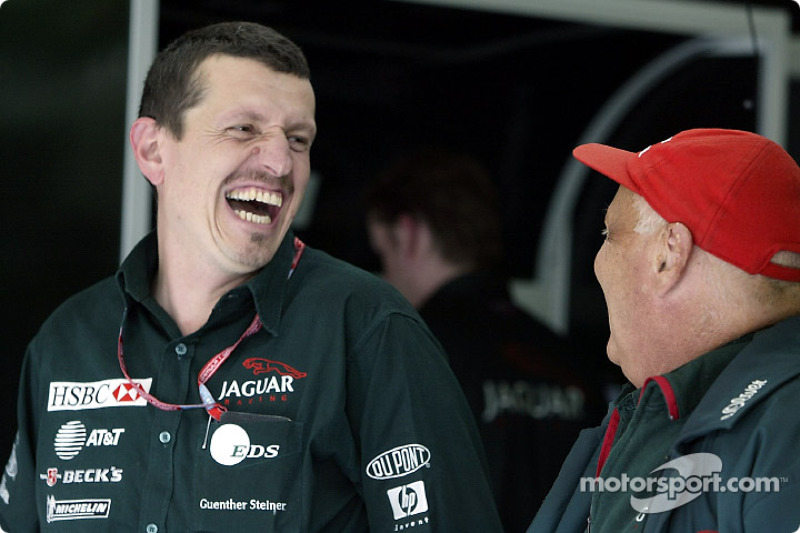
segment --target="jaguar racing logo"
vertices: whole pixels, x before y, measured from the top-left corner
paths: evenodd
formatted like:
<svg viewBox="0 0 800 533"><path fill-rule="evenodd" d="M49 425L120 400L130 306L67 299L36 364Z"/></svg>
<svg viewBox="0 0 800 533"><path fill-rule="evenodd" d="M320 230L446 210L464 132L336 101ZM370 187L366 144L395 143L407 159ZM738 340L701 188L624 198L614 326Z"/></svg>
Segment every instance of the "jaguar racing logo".
<svg viewBox="0 0 800 533"><path fill-rule="evenodd" d="M291 376L296 379L307 377L307 373L299 371L282 362L261 358L249 358L242 363L244 367L253 370L254 375L257 375L265 373L275 372L282 376Z"/></svg>
<svg viewBox="0 0 800 533"><path fill-rule="evenodd" d="M287 401L290 393L295 392L295 381L306 377L307 373L296 369L284 362L262 358L247 358L241 365L250 370L257 379L242 381L238 380L224 381L218 398L225 406L281 401Z"/></svg>

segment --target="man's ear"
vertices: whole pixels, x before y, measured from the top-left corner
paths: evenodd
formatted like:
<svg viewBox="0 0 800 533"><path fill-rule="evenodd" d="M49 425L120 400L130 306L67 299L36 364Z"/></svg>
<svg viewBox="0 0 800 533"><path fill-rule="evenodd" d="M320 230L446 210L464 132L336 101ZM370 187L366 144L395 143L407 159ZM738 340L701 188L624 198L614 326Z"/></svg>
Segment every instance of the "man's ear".
<svg viewBox="0 0 800 533"><path fill-rule="evenodd" d="M398 218L395 224L395 235L404 256L409 257L414 257L418 256L422 253L427 253L432 243L432 235L428 224L422 220L410 214L402 214Z"/></svg>
<svg viewBox="0 0 800 533"><path fill-rule="evenodd" d="M664 294L674 287L682 278L688 265L693 248L693 237L690 230L682 223L668 223L661 231L659 236L658 251L653 265L658 283L659 294Z"/></svg>
<svg viewBox="0 0 800 533"><path fill-rule="evenodd" d="M164 177L162 157L160 151L160 142L162 135L160 128L154 119L147 117L140 117L133 124L130 131L129 138L134 157L142 173L153 186L160 185Z"/></svg>

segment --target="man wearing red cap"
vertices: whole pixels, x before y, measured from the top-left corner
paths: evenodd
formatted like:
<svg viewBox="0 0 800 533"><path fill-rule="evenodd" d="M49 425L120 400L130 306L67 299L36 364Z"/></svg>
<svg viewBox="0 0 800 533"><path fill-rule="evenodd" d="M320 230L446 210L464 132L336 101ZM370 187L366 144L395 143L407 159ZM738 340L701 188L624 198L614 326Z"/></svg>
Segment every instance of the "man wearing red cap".
<svg viewBox="0 0 800 533"><path fill-rule="evenodd" d="M528 532L682 532L797 531L800 527L800 458L796 444L800 429L800 417L792 407L800 396L800 167L778 144L752 133L732 130L699 129L686 131L636 153L597 144L580 145L573 153L578 160L621 184L604 220L606 240L596 257L595 271L606 297L610 328L607 353L630 381L599 428L585 431L576 444Z"/></svg>

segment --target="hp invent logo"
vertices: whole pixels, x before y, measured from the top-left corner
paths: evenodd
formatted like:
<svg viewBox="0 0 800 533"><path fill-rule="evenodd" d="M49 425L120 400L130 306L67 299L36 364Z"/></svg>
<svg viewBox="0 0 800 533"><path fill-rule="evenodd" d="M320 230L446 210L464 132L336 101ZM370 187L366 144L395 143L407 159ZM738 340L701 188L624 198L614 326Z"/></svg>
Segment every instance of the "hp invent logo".
<svg viewBox="0 0 800 533"><path fill-rule="evenodd" d="M428 504L426 495L425 486L423 481L419 481L408 484L392 488L386 492L391 504L395 520L403 519L418 514L428 512Z"/></svg>

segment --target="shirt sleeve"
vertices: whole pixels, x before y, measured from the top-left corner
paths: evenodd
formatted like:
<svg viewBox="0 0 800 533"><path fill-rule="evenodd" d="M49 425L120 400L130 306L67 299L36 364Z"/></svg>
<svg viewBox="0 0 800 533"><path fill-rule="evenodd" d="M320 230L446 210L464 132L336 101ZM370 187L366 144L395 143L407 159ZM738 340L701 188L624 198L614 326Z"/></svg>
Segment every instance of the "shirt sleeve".
<svg viewBox="0 0 800 533"><path fill-rule="evenodd" d="M39 531L35 485L37 475L35 471L36 423L34 419L35 406L39 404L35 395L37 387L33 380L36 373L32 371L32 351L30 347L24 360L20 382L17 412L18 428L13 447L0 482L0 530L16 533L35 532Z"/></svg>
<svg viewBox="0 0 800 533"><path fill-rule="evenodd" d="M382 320L356 346L348 377L349 415L361 449L361 486L371 529L377 531L393 531L413 528L417 531L452 531L489 533L502 530L491 491L485 457L472 416L462 392L447 363L440 345L420 321L402 314L392 314Z"/></svg>

